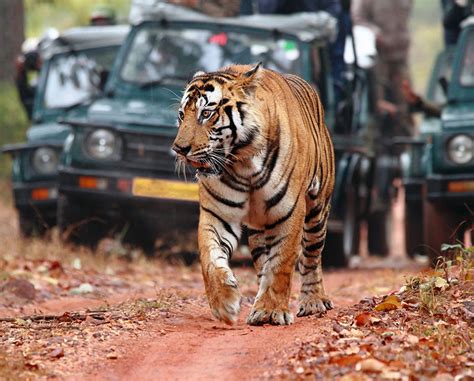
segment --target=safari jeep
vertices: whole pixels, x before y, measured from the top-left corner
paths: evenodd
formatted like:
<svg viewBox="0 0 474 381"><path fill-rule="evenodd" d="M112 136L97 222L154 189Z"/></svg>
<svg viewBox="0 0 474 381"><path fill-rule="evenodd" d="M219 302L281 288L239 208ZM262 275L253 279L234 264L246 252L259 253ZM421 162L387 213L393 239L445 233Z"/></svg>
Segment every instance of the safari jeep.
<svg viewBox="0 0 474 381"><path fill-rule="evenodd" d="M64 118L67 113L80 114L88 104L99 94L106 75L111 68L117 51L129 28L124 26L90 27L76 28L66 31L54 39L42 42L40 53L42 65L34 98L32 125L27 132L27 143L4 146L2 151L11 155L13 159L12 174L14 201L18 213L20 230L24 236L41 235L49 228L56 224L58 185L58 165L63 143L70 131L70 127L57 122L58 118Z"/></svg>
<svg viewBox="0 0 474 381"><path fill-rule="evenodd" d="M335 33L335 20L326 14L283 16L253 16L230 19L215 19L181 10L170 5L160 3L155 7L134 15L138 18L120 51L106 87L106 96L93 102L83 117L66 119L73 131L66 141L60 172L58 220L60 229L70 241L94 246L100 238L111 231L122 232L124 241L138 244L152 252L155 239L177 230L181 240L189 239L182 232L196 230L199 213L197 185L191 172L178 174L175 167L175 156L170 147L176 135L177 111L181 93L187 81L198 70L213 71L232 63L249 63L262 62L264 67L283 72L295 73L314 85L318 90L325 105L327 125L334 128L338 119L342 137L336 143L336 150L344 150L337 154L342 160L338 189L335 199L340 206L334 208L334 218L329 228L337 237L334 241L337 247L326 260L326 264L343 265L347 260L342 247L345 212L342 206L346 199L347 191L359 180L368 177L357 175L362 171L371 172L360 161L371 153L357 147L367 145L360 136L363 128L362 119L352 120L352 115L357 114L368 120L368 98L364 79L354 81L358 90L351 90L340 117L336 118L333 89L328 56L328 43ZM347 253L352 254L352 238L356 234L351 230ZM355 209L360 195L354 191L351 195ZM354 107L352 95L359 101L360 108ZM359 209L350 217L359 218ZM348 119L339 120L349 112Z"/></svg>
<svg viewBox="0 0 474 381"><path fill-rule="evenodd" d="M429 95L441 107L445 102L440 118L426 118L421 127L421 139L410 142L409 147L404 156L404 179L406 194L407 252L424 252L430 256L433 263L439 254L442 243L464 242L464 233L472 228L474 204L474 23L467 23L454 50L445 52L440 56L433 72Z"/></svg>

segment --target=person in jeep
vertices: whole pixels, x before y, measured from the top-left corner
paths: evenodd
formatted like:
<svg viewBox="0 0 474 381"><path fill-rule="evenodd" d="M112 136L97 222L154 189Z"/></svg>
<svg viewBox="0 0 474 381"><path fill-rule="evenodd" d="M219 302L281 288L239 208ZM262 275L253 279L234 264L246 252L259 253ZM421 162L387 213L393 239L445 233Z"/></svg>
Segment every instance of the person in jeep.
<svg viewBox="0 0 474 381"><path fill-rule="evenodd" d="M183 6L193 9L214 17L231 17L236 16L239 14L241 3L240 5L240 0L168 0L167 2L171 4Z"/></svg>
<svg viewBox="0 0 474 381"><path fill-rule="evenodd" d="M401 85L404 80L410 81L408 63L408 56L410 44L410 36L408 23L414 0L354 0L351 9L354 24L367 26L374 31L376 38L378 55L377 72L379 108L381 112L389 116L392 131L384 131L384 135L402 136L411 136L413 132L413 120L409 113L408 106L403 96Z"/></svg>
<svg viewBox="0 0 474 381"><path fill-rule="evenodd" d="M446 46L455 45L461 32L461 22L474 12L474 1L470 0L442 0L441 3L443 14L442 20L444 29L444 37Z"/></svg>
<svg viewBox="0 0 474 381"><path fill-rule="evenodd" d="M17 57L15 63L16 68L15 77L15 82L19 96L21 100L28 118L31 119L32 115L33 105L36 87L28 78L30 71L39 72L41 65L38 49L34 48L25 52Z"/></svg>
<svg viewBox="0 0 474 381"><path fill-rule="evenodd" d="M98 6L94 8L90 16L90 26L95 26L116 25L116 15L115 11L111 8L107 6Z"/></svg>

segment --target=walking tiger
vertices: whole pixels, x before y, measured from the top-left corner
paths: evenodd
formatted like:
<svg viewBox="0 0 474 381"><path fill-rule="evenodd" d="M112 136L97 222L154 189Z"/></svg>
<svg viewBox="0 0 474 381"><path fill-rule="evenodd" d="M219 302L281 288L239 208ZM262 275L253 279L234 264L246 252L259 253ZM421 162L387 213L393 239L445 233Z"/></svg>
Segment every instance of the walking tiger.
<svg viewBox="0 0 474 381"><path fill-rule="evenodd" d="M178 131L173 147L180 160L196 168L199 185L200 211L198 238L200 257L206 292L212 312L217 318L229 324L236 323L240 309L240 294L237 280L229 266L229 259L239 243L243 224L248 227L249 244L253 261L258 275L259 289L247 321L251 325L271 324L280 325L292 324L293 320L289 305L293 272L298 259L302 282L298 316L320 314L333 307L324 290L322 276L321 259L335 178L333 146L325 124L323 106L316 92L307 82L295 75L281 74L258 65L234 65L211 73L197 72L187 86L181 101L178 118Z"/></svg>

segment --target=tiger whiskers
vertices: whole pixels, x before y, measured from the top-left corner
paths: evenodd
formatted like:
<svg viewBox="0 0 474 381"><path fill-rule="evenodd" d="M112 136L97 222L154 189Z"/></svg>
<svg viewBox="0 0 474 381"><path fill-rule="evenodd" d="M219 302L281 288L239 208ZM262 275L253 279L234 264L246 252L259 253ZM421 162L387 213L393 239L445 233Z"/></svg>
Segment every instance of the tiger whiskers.
<svg viewBox="0 0 474 381"><path fill-rule="evenodd" d="M185 181L187 181L186 170L186 166L184 162L181 158L176 158L175 163L175 172L177 173L178 177L181 177L181 171L183 175Z"/></svg>

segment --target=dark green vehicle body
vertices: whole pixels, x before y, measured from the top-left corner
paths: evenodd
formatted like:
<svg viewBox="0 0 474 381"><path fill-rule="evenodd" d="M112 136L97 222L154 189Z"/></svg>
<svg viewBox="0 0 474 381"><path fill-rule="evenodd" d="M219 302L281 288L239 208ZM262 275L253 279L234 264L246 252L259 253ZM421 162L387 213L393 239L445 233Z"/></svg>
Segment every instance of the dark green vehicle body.
<svg viewBox="0 0 474 381"><path fill-rule="evenodd" d="M2 151L11 155L13 159L12 170L12 178L14 202L19 215L20 229L25 236L44 233L48 228L56 224L58 177L57 167L64 141L70 133L70 127L57 122L69 113L79 114L84 113L91 98L98 95L99 88L81 88L89 79L85 77L95 69L94 75L100 76L110 70L119 47L129 28L125 26L116 26L112 27L92 27L76 28L66 31L53 40L47 42L41 51L42 65L35 94L32 123L26 134L27 142L4 146ZM43 161L44 168L35 164L35 160ZM85 65L96 65L86 69ZM101 78L97 77L99 87Z"/></svg>
<svg viewBox="0 0 474 381"><path fill-rule="evenodd" d="M73 130L66 143L60 169L60 195L58 215L60 230L67 231L68 227L86 219L94 221L70 232L69 238L74 242L95 245L100 238L112 230L125 232L125 241L136 243L151 251L155 239L174 232L196 231L199 213L197 184L193 182L193 173L178 174L175 167L175 156L171 148L176 132L176 114L181 92L192 75L199 70L212 71L232 63L253 63L261 61L266 68L295 73L316 86L325 105L326 121L331 129L335 124L336 115L328 52L329 29L325 30L325 24L306 30L288 17L272 16L256 16L234 19L213 19L201 16L180 19L176 15L169 18L157 18L135 24L121 49L106 87L106 96L92 103L85 117L66 120ZM168 52L176 50L179 59L159 67L161 71L142 80L138 76L154 71L152 66L141 65L144 60L135 56L144 46L133 47L136 42L153 40L157 47L166 46ZM353 172L360 171L360 158L370 155L362 138L341 137L336 146L347 150L347 144L352 148L339 167L342 174L348 179L356 178ZM89 144L95 132L113 142L117 149L106 159L99 159L90 153L100 145L92 148ZM342 209L336 206L332 226L338 226L337 234L342 234ZM340 180L335 197L340 203L344 203L346 180ZM342 255L333 264L344 264L347 258ZM355 122L353 133L360 132L360 122ZM358 159L353 164L352 155L357 154ZM173 70L171 74L166 73L170 66ZM283 55L280 61L276 58L279 54ZM361 113L367 118L367 110ZM152 56L161 57L158 53Z"/></svg>
<svg viewBox="0 0 474 381"><path fill-rule="evenodd" d="M420 127L420 139L410 142L409 147L405 154L404 180L407 204L406 229L408 253L419 252L428 254L432 259L438 257L441 244L464 240L464 233L472 224L474 201L474 24L465 27L455 48L440 55L434 69L428 96L442 108L441 117L426 118ZM440 96L443 91L439 83L438 78L444 78L448 85L444 92L446 97Z"/></svg>

